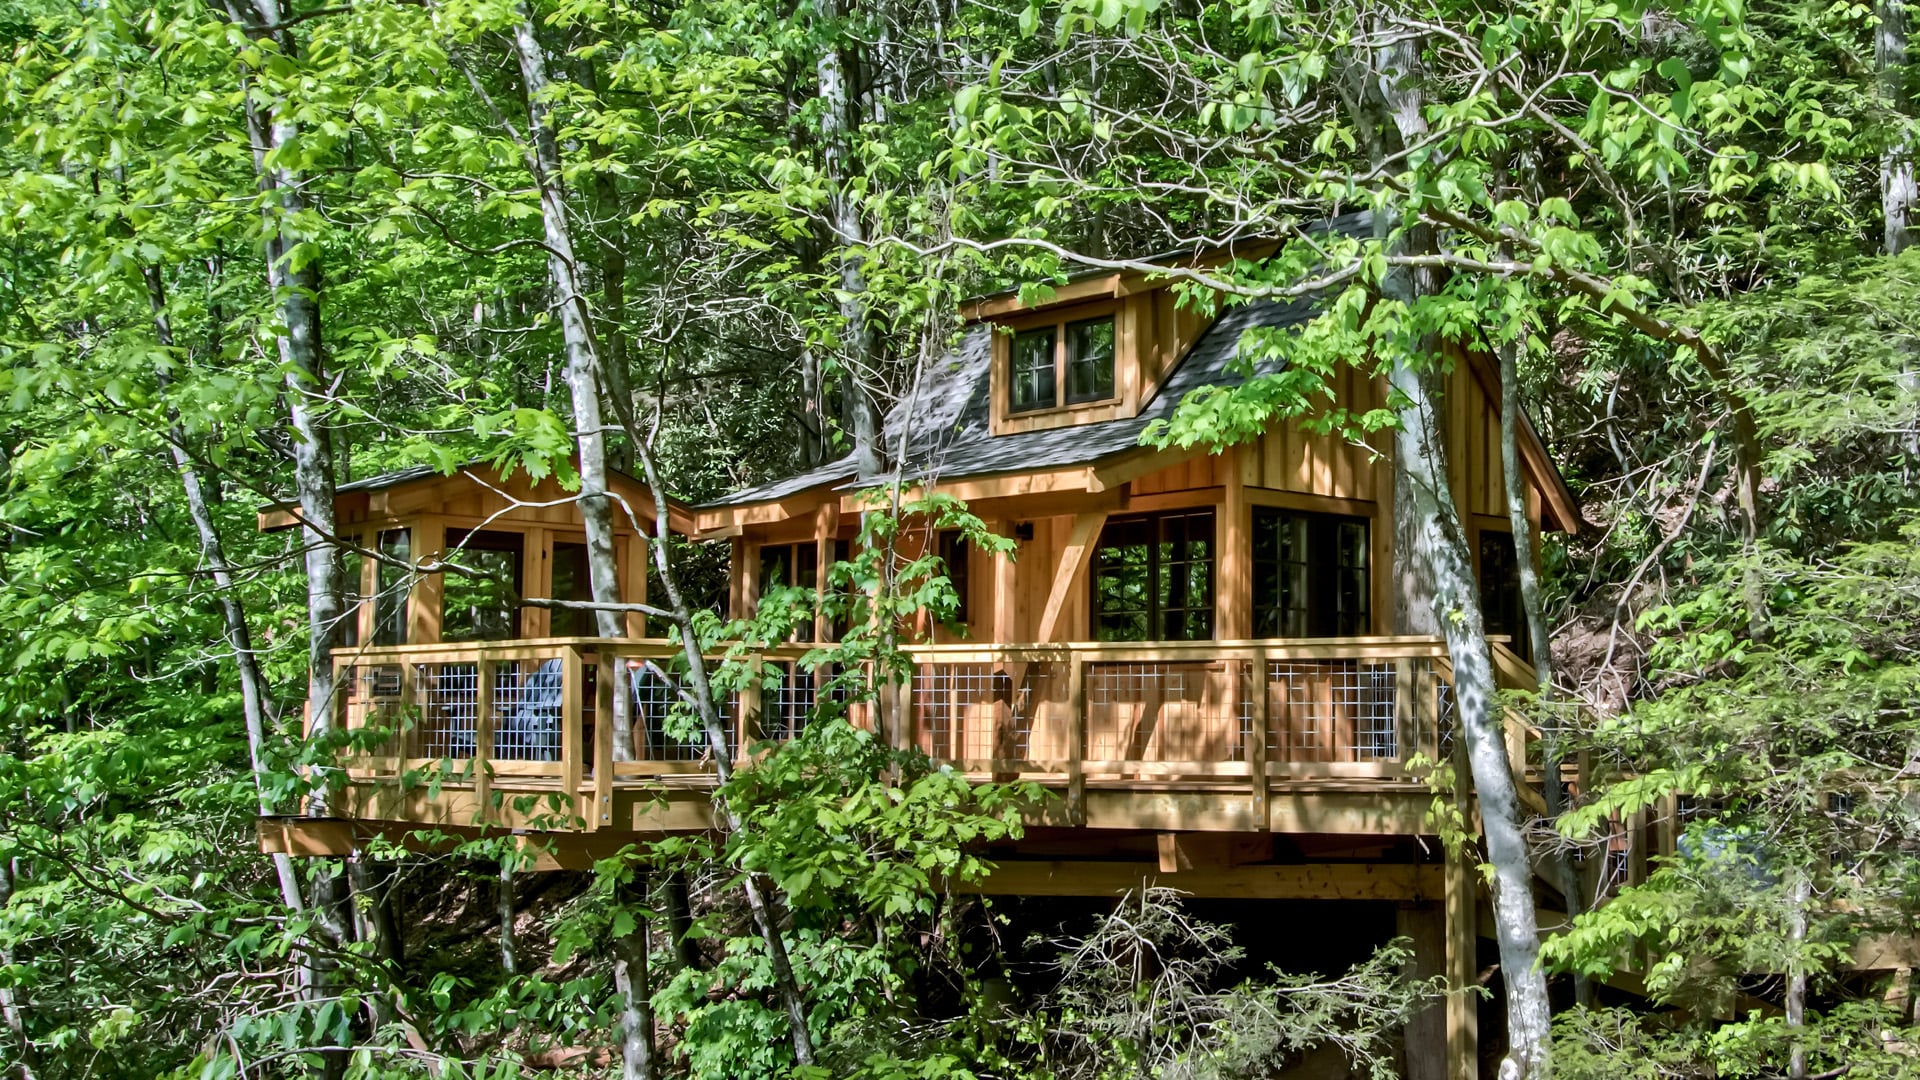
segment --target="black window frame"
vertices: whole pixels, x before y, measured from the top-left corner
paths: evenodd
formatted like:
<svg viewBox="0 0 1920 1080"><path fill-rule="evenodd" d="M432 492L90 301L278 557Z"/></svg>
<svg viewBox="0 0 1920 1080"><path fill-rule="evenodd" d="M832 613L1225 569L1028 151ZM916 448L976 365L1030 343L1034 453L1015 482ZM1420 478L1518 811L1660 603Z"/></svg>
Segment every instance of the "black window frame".
<svg viewBox="0 0 1920 1080"><path fill-rule="evenodd" d="M1531 661L1531 640L1521 593L1519 555L1512 533L1507 530L1482 528L1478 532L1475 571L1481 607L1484 632L1490 636L1506 636L1509 640L1509 648L1524 660Z"/></svg>
<svg viewBox="0 0 1920 1080"><path fill-rule="evenodd" d="M1046 411L1059 407L1060 394L1058 364L1059 343L1056 325L1051 324L1015 332L1008 343L1008 414L1012 415ZM1042 339L1046 341L1044 366L1022 367L1021 342ZM1029 386L1036 395L1032 400L1022 402L1020 390ZM1037 396L1042 385L1046 388L1044 401ZM1044 380L1036 378L1043 370L1045 374Z"/></svg>
<svg viewBox="0 0 1920 1080"><path fill-rule="evenodd" d="M1109 518L1096 541L1089 568L1089 620L1093 638L1102 641L1215 641L1219 551L1219 522L1214 507L1195 507ZM1121 620L1137 620L1142 636L1136 637L1117 631ZM1136 592L1139 606L1112 606L1122 592ZM1145 574L1140 582L1128 583L1124 575ZM1205 550L1196 557L1191 548L1202 542ZM1126 551L1143 547L1143 554Z"/></svg>
<svg viewBox="0 0 1920 1080"><path fill-rule="evenodd" d="M936 551L945 569L946 576L957 597L957 602L951 621L956 624L970 623L970 569L971 543L962 529L944 529L937 534Z"/></svg>
<svg viewBox="0 0 1920 1080"><path fill-rule="evenodd" d="M1250 607L1254 636L1262 638L1329 638L1359 636L1371 633L1373 521L1370 517L1260 505L1251 509ZM1282 521L1294 525L1303 551L1289 552L1276 532ZM1357 530L1358 542L1350 542Z"/></svg>
<svg viewBox="0 0 1920 1080"><path fill-rule="evenodd" d="M1113 402L1119 398L1117 316L1112 312L1075 319L1063 318L1010 332L1006 348L1006 416L1011 417L1056 411L1075 406ZM1108 345L1103 354L1093 354L1097 361L1091 387L1075 393L1075 384L1079 369L1087 358L1080 355L1083 330L1106 326ZM1022 343L1045 340L1045 348L1030 362L1023 362ZM1037 362L1037 356L1045 356L1044 364Z"/></svg>

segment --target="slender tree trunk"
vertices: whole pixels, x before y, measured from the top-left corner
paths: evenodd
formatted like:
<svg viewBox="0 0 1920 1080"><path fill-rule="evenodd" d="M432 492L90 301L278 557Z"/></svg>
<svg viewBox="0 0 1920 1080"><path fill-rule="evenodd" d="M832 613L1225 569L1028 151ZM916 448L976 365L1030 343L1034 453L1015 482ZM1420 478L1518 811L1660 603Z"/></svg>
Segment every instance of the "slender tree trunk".
<svg viewBox="0 0 1920 1080"><path fill-rule="evenodd" d="M248 624L195 463L186 451L186 434L176 408L170 403L166 407L169 449L183 486L188 512L198 536L202 559L215 585L223 618L227 646L235 662L242 699L243 717L259 811L263 816L274 812L264 781L264 763L266 682L259 668ZM170 353L175 347L161 273L155 266L143 269L158 343ZM291 856L275 852L272 859L284 903L293 913L305 910ZM171 380L164 365L155 365L156 382L164 396Z"/></svg>
<svg viewBox="0 0 1920 1080"><path fill-rule="evenodd" d="M623 1065L622 1080L651 1080L654 1074L654 1016L649 994L649 947L647 921L640 909L644 901L636 881L620 886L620 902L633 916L633 925L625 934L615 934L612 943L614 981L620 998L620 1023Z"/></svg>
<svg viewBox="0 0 1920 1080"><path fill-rule="evenodd" d="M1898 255L1913 243L1915 223L1913 219L1916 203L1920 203L1920 185L1916 184L1913 139L1903 130L1881 157L1881 181L1884 223L1884 247L1887 254ZM1914 118L1908 85L1908 53L1909 17L1904 0L1878 0L1874 8L1878 23L1875 32L1875 59L1881 97L1903 126Z"/></svg>
<svg viewBox="0 0 1920 1080"><path fill-rule="evenodd" d="M39 1065L38 1055L25 1030L22 1012L15 990L11 985L0 983L0 1015L17 1048L17 1056L9 1072L17 1080L37 1080ZM0 909L4 909L10 901L15 885L15 871L13 858L0 856ZM11 949L0 949L0 964L11 966L16 961Z"/></svg>
<svg viewBox="0 0 1920 1080"><path fill-rule="evenodd" d="M1396 550L1396 561L1417 560L1430 575L1432 616L1446 640L1452 668L1457 738L1463 740L1479 808L1487 854L1493 868L1493 915L1506 992L1510 1052L1501 1069L1502 1080L1532 1080L1550 1075L1550 1015L1545 975L1538 963L1539 939L1532 887L1532 867L1521 824L1517 787L1509 761L1469 545L1448 480L1444 436L1426 373L1412 367L1412 356L1395 355L1389 369L1389 386L1401 399L1394 436L1395 469L1404 472L1404 485L1397 483L1395 514L1414 546ZM1380 105L1400 145L1412 145L1427 133L1420 83L1420 41L1402 26L1387 26L1372 61ZM1381 283L1388 298L1410 305L1440 287L1426 273L1396 270ZM1428 229L1415 227L1398 242L1402 252L1432 251L1436 242Z"/></svg>
<svg viewBox="0 0 1920 1080"><path fill-rule="evenodd" d="M644 438L630 410L622 414L655 504L655 540L649 545L661 586L667 595L669 615L679 635L688 665L687 682L706 734L720 785L725 786L733 776L733 744L708 674L692 610L679 584L669 556L669 516L664 484L648 440ZM780 931L774 884L764 875L748 871L742 878L742 889L774 972L774 981L788 1017L790 1036L797 1063L805 1067L815 1064L815 1052L807 1018L805 1000ZM716 807L731 831L744 832L747 824L724 798L716 795Z"/></svg>
<svg viewBox="0 0 1920 1080"><path fill-rule="evenodd" d="M1796 865L1789 870L1787 904L1788 935L1789 949L1787 986L1784 1004L1785 1022L1792 1040L1789 1051L1788 1080L1808 1080L1807 1048L1804 1036L1806 1003L1808 984L1807 965L1802 954L1808 931L1807 910L1811 895L1811 880L1804 867Z"/></svg>
<svg viewBox="0 0 1920 1080"><path fill-rule="evenodd" d="M853 432L857 468L862 479L878 478L886 468L878 403L871 386L877 375L877 351L874 332L869 323L862 261L867 238L864 221L852 185L852 154L850 144L853 113L849 89L838 44L840 12L836 0L824 0L818 7L816 74L821 110L822 165L829 184L828 210L839 269L839 286L846 417Z"/></svg>
<svg viewBox="0 0 1920 1080"><path fill-rule="evenodd" d="M501 969L506 975L515 975L518 969L515 922L516 917L513 888L514 868L511 858L502 858L499 863L496 884L496 910L499 921L499 945Z"/></svg>
<svg viewBox="0 0 1920 1080"><path fill-rule="evenodd" d="M1528 516L1525 473L1519 447L1519 430L1525 419L1519 393L1518 343L1506 342L1499 349L1501 392L1501 455L1506 503L1520 580L1520 592L1540 702L1550 706L1554 697L1554 672L1550 626L1545 613L1542 581L1535 555L1531 521ZM1544 794L1549 816L1557 820L1569 807L1562 775L1561 734L1551 729L1543 741ZM1584 906L1578 874L1567 848L1556 845L1549 856L1558 889L1563 895L1569 919L1580 914ZM1591 1003L1591 981L1583 974L1574 974L1575 1000L1582 1005Z"/></svg>
<svg viewBox="0 0 1920 1080"><path fill-rule="evenodd" d="M245 117L254 149L256 174L263 196L265 266L279 321L276 347L285 377L308 595L309 666L306 710L308 741L324 745L331 733L337 689L332 657L344 608L344 570L332 540L336 534L335 489L320 313L321 264L316 241L301 232L311 207L304 189L305 177L296 171L298 124L284 112L284 102L270 95L264 113L250 92L245 95ZM310 886L308 911L323 942L336 949L349 939L345 874L338 860L316 860ZM228 14L254 36L270 40L288 58L298 54L281 0L228 0ZM308 797L308 813L319 818L329 813L331 768L314 765L320 776ZM333 963L314 955L309 960L309 986L315 998L328 995ZM344 1054L325 1054L321 1071L333 1076L345 1068Z"/></svg>
<svg viewBox="0 0 1920 1080"><path fill-rule="evenodd" d="M531 13L523 3L512 35L527 100L529 166L539 190L549 273L566 354L566 377L572 404L581 486L579 502L584 520L592 598L597 605L621 604L611 500L608 494L607 444L601 390L610 377L622 384L621 373L604 372L600 364L581 280L548 101L550 86L544 49L537 38ZM612 758L618 761L633 760L630 695L618 691L613 695ZM599 636L612 639L625 637L624 615L609 606L594 610Z"/></svg>
<svg viewBox="0 0 1920 1080"><path fill-rule="evenodd" d="M580 502L586 535L592 598L597 605L621 604L615 547L601 392L603 384L613 389L624 385L624 372L608 373L600 365L579 272L548 101L550 87L544 50L537 38L531 11L522 3L511 35L526 94L531 171L539 189L549 270L567 358L566 375L572 401L581 488ZM649 995L643 943L637 968L630 957L616 959L615 982L622 982L624 1075L631 1080L650 1080L655 1070L651 1018L643 1025L629 1025L624 1020L636 1000L644 1002ZM612 759L625 762L633 757L630 693L618 685L612 691ZM625 616L613 607L594 610L600 637L614 639L625 637ZM636 933L645 941L645 921L636 913Z"/></svg>

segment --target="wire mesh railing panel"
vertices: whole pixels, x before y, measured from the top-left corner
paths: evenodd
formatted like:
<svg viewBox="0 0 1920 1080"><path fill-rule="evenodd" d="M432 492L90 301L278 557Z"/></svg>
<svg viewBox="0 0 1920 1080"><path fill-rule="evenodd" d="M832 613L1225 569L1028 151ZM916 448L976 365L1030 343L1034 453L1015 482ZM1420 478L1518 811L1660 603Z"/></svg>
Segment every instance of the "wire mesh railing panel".
<svg viewBox="0 0 1920 1080"><path fill-rule="evenodd" d="M398 664L346 665L339 669L337 683L340 706L339 722L348 730L374 728L390 732L387 738L368 743L366 752L373 755L395 754L403 744L407 710L403 698L403 667Z"/></svg>
<svg viewBox="0 0 1920 1080"><path fill-rule="evenodd" d="M474 756L478 716L478 665L469 663L421 663L413 665L413 703L418 720L407 733L407 757L465 759Z"/></svg>
<svg viewBox="0 0 1920 1080"><path fill-rule="evenodd" d="M1089 760L1216 762L1245 761L1246 733L1251 725L1251 703L1242 691L1238 663L1194 661L1188 662L1089 663L1086 674L1087 756Z"/></svg>
<svg viewBox="0 0 1920 1080"><path fill-rule="evenodd" d="M559 762L562 756L565 688L563 661L557 657L544 660L501 661L496 665L493 690L494 730L492 753L495 760L525 762Z"/></svg>
<svg viewBox="0 0 1920 1080"><path fill-rule="evenodd" d="M985 663L917 665L913 674L912 697L922 749L935 761L957 761L994 759L1003 717L1010 716L1009 706L1013 695L1012 681L1007 673Z"/></svg>
<svg viewBox="0 0 1920 1080"><path fill-rule="evenodd" d="M773 667L781 671L781 678L776 687L764 695L760 726L763 737L775 741L786 741L798 737L803 731L814 706L816 689L812 672L795 663L774 663Z"/></svg>
<svg viewBox="0 0 1920 1080"><path fill-rule="evenodd" d="M1268 665L1267 682L1269 717L1268 749L1270 761L1317 763L1393 761L1401 756L1396 664L1348 660L1277 661Z"/></svg>
<svg viewBox="0 0 1920 1080"><path fill-rule="evenodd" d="M634 720L633 728L637 758L655 761L697 761L705 756L707 749L706 735L699 728L685 701L681 680L654 660L644 660L628 668L628 687ZM684 729L692 724L692 736L684 739L672 735L674 728Z"/></svg>

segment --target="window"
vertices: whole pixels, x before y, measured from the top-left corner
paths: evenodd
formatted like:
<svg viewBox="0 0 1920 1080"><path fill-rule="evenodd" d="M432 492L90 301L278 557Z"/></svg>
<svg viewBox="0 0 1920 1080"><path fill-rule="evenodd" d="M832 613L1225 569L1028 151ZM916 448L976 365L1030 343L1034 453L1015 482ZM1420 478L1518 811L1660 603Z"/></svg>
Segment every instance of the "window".
<svg viewBox="0 0 1920 1080"><path fill-rule="evenodd" d="M1478 580L1485 632L1490 635L1506 635L1510 641L1510 648L1523 658L1529 658L1530 639L1519 584L1519 568L1512 534L1483 529L1479 534Z"/></svg>
<svg viewBox="0 0 1920 1080"><path fill-rule="evenodd" d="M411 584L410 529L383 530L378 536L378 551L393 562L383 560L379 565L376 578L375 619L373 642L375 646L407 644L409 616L409 588Z"/></svg>
<svg viewBox="0 0 1920 1080"><path fill-rule="evenodd" d="M1256 507L1253 517L1252 549L1254 634L1259 637L1329 637L1368 634L1370 623L1369 522L1364 518Z"/></svg>
<svg viewBox="0 0 1920 1080"><path fill-rule="evenodd" d="M1023 412L1053 408L1058 402L1055 372L1055 335L1052 326L1015 334L1010 345L1010 371L1009 412Z"/></svg>
<svg viewBox="0 0 1920 1080"><path fill-rule="evenodd" d="M760 551L759 595L764 596L770 588L777 586L794 586L813 591L820 587L821 569L818 563L818 549L814 540L799 543L763 546ZM807 619L796 626L795 641L814 641L813 622ZM834 540L833 561L847 561L851 545L845 540ZM836 638L844 633L846 622L844 616L833 620L832 632Z"/></svg>
<svg viewBox="0 0 1920 1080"><path fill-rule="evenodd" d="M551 599L585 603L593 599L587 546L583 543L555 542L553 546L553 562ZM556 637L597 636L597 620L593 612L581 609L552 608L550 620L550 633Z"/></svg>
<svg viewBox="0 0 1920 1080"><path fill-rule="evenodd" d="M938 554L945 567L946 575L957 597L957 602L952 621L961 624L969 622L969 564L970 545L964 533L959 530L944 530L938 534Z"/></svg>
<svg viewBox="0 0 1920 1080"><path fill-rule="evenodd" d="M505 640L517 637L523 537L520 533L486 530L448 530L448 562L477 571L473 574L443 573L442 640L449 642Z"/></svg>
<svg viewBox="0 0 1920 1080"><path fill-rule="evenodd" d="M1013 334L1008 347L1008 413L1013 414L1051 409L1060 406L1106 401L1115 397L1115 323L1111 315L1030 329Z"/></svg>
<svg viewBox="0 0 1920 1080"><path fill-rule="evenodd" d="M1067 326L1067 403L1074 404L1106 400L1114 396L1115 334L1114 319L1109 317L1072 323Z"/></svg>
<svg viewBox="0 0 1920 1080"><path fill-rule="evenodd" d="M1111 519L1103 528L1092 559L1092 609L1095 638L1106 641L1205 640L1213 636L1213 571L1215 556L1215 520L1211 509Z"/></svg>
<svg viewBox="0 0 1920 1080"><path fill-rule="evenodd" d="M366 558L357 551L350 551L342 556L343 586L343 608L344 616L340 621L338 639L342 646L351 648L360 645L360 608L367 598L363 594L363 575ZM356 543L361 542L359 537L349 537Z"/></svg>

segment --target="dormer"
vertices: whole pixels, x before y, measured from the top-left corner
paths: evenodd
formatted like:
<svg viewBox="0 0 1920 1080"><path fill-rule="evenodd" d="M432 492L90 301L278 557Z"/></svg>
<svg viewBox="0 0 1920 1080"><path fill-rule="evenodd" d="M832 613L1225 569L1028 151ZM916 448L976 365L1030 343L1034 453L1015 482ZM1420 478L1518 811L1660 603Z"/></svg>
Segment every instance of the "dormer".
<svg viewBox="0 0 1920 1080"><path fill-rule="evenodd" d="M1027 304L1015 293L982 299L967 307L968 319L993 327L991 370L991 433L996 436L1132 419L1149 403L1178 360L1212 320L1178 302L1171 282L1130 273L1084 278L1062 285L1043 301Z"/></svg>

